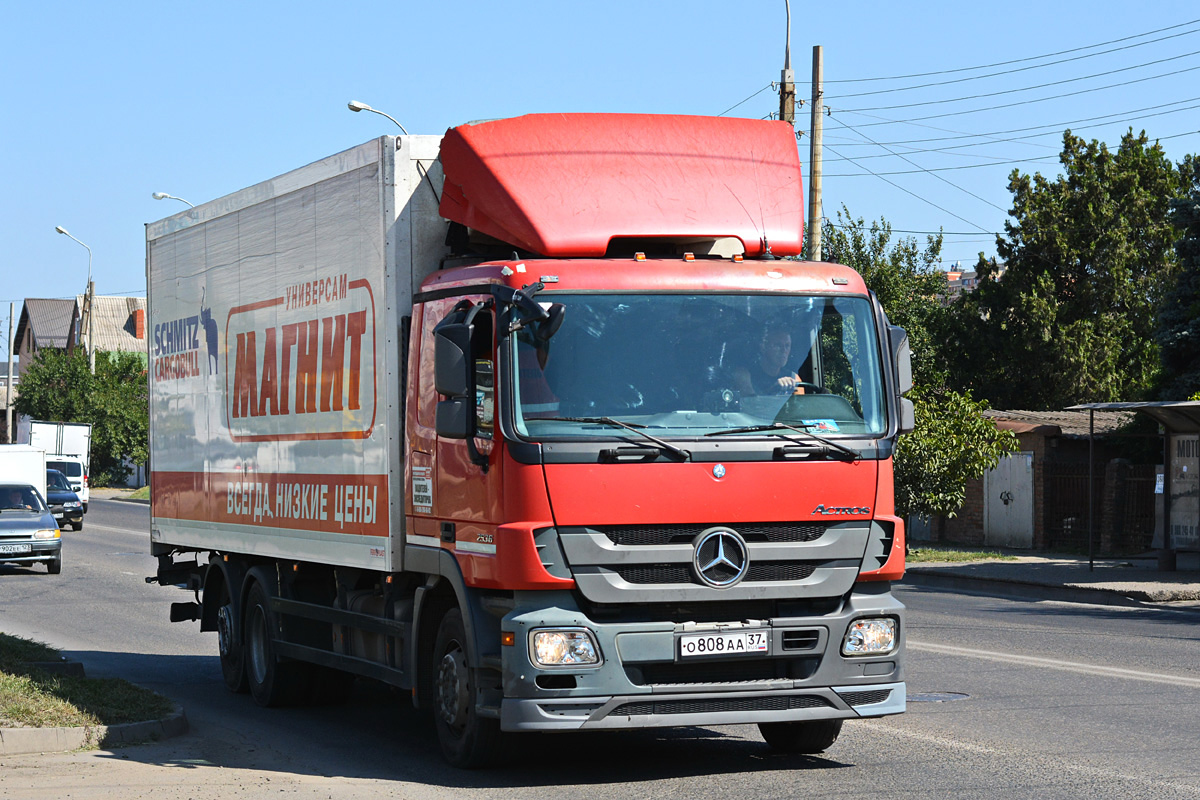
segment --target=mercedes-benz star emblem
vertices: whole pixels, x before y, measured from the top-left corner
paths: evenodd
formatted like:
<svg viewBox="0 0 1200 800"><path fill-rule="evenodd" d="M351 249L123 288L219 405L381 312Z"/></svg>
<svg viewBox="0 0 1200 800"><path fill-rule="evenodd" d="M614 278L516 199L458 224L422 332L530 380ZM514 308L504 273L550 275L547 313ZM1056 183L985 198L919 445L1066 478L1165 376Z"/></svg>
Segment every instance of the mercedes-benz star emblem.
<svg viewBox="0 0 1200 800"><path fill-rule="evenodd" d="M703 531L694 541L693 565L697 578L705 584L717 588L728 588L737 584L744 576L749 565L748 550L745 540L735 531L727 527L714 527Z"/></svg>
<svg viewBox="0 0 1200 800"><path fill-rule="evenodd" d="M726 467L722 464L715 464L712 469L712 473L715 478L719 479L724 477L726 473Z"/></svg>

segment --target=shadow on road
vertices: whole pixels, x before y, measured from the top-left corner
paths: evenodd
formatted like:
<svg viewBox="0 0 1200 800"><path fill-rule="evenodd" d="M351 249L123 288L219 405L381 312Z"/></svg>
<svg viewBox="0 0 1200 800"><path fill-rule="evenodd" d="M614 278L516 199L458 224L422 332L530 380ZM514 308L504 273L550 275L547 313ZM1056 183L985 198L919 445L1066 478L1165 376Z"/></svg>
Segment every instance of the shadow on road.
<svg viewBox="0 0 1200 800"><path fill-rule="evenodd" d="M190 725L190 733L172 740L118 749L102 757L166 767L196 769L211 767L335 778L407 781L450 788L546 787L635 782L712 775L724 776L781 770L832 770L854 766L824 757L781 755L768 750L753 726L640 730L621 732L532 734L517 736L511 761L497 770L468 772L454 769L443 763L429 715L413 709L407 695L368 681L358 680L348 702L342 705L270 709L257 707L248 695L233 695L222 685L217 657L170 656L124 653L72 652L91 672L116 673L168 695L184 706Z"/></svg>

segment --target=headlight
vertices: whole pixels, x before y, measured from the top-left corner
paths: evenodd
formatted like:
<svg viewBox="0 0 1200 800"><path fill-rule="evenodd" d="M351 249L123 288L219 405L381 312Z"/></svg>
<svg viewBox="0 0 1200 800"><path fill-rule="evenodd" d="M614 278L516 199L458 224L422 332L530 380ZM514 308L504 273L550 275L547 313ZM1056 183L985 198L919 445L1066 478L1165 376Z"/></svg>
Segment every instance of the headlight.
<svg viewBox="0 0 1200 800"><path fill-rule="evenodd" d="M878 655L890 652L896 647L896 638L897 624L895 618L864 618L852 622L845 636L842 647L842 654L848 656Z"/></svg>
<svg viewBox="0 0 1200 800"><path fill-rule="evenodd" d="M63 504L63 508L80 508L82 505L82 503L78 501L68 501Z"/></svg>
<svg viewBox="0 0 1200 800"><path fill-rule="evenodd" d="M34 532L34 539L51 539L60 538L61 534L60 530L56 529L44 529Z"/></svg>
<svg viewBox="0 0 1200 800"><path fill-rule="evenodd" d="M532 651L536 665L546 667L599 664L598 649L589 631L577 629L567 630L545 630L535 631L532 635Z"/></svg>

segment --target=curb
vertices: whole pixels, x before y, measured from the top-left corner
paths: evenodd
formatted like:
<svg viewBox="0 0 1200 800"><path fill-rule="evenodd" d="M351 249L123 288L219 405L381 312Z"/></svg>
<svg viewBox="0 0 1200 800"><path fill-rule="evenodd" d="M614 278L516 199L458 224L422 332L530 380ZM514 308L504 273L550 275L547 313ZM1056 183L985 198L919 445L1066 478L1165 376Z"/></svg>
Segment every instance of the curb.
<svg viewBox="0 0 1200 800"><path fill-rule="evenodd" d="M27 728L0 728L0 756L71 751L92 747L105 748L154 740L160 740L181 735L190 728L183 708L178 705L173 713L160 720L91 727Z"/></svg>
<svg viewBox="0 0 1200 800"><path fill-rule="evenodd" d="M1163 609L1162 603L1196 599L1191 597L1157 596L1147 592L1135 590L1121 591L1098 587L1094 588L1068 585L1052 585L1011 579L980 577L967 577L926 568L918 570L908 570L901 583L959 590L971 590L988 594L1011 596L1016 593L1033 594L1042 599L1088 604Z"/></svg>

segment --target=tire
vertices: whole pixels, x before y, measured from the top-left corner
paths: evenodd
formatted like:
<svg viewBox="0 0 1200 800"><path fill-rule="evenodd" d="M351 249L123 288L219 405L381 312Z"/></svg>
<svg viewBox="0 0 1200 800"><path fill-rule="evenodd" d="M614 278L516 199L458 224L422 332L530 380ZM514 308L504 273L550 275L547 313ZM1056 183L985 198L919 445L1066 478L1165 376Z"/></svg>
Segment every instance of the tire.
<svg viewBox="0 0 1200 800"><path fill-rule="evenodd" d="M46 562L47 570L48 574L56 575L61 573L62 565L62 557L60 556L56 557L50 561Z"/></svg>
<svg viewBox="0 0 1200 800"><path fill-rule="evenodd" d="M244 667L250 694L259 706L275 707L299 704L308 698L307 664L280 659L276 653L274 635L279 629L278 620L270 609L268 596L261 583L254 580L248 593L243 618Z"/></svg>
<svg viewBox="0 0 1200 800"><path fill-rule="evenodd" d="M814 754L822 752L835 743L841 731L843 719L796 722L762 723L758 725L761 734L770 748L778 752L800 754Z"/></svg>
<svg viewBox="0 0 1200 800"><path fill-rule="evenodd" d="M82 520L75 522L71 522L71 527L73 531L78 531L82 530L83 526Z"/></svg>
<svg viewBox="0 0 1200 800"><path fill-rule="evenodd" d="M464 769L473 769L490 766L503 756L504 737L497 719L479 717L476 708L478 673L469 662L466 636L461 611L454 607L443 616L439 626L432 655L431 672L433 687L433 714L436 731L443 755L452 766Z"/></svg>
<svg viewBox="0 0 1200 800"><path fill-rule="evenodd" d="M88 511L88 504L89 503L85 502L82 505L82 510L85 515Z"/></svg>
<svg viewBox="0 0 1200 800"><path fill-rule="evenodd" d="M244 693L250 690L245 662L244 629L234 624L236 612L228 584L223 580L218 598L219 605L217 622L219 658L224 682L228 689L235 693Z"/></svg>

